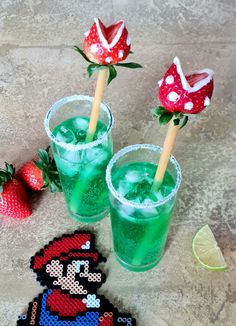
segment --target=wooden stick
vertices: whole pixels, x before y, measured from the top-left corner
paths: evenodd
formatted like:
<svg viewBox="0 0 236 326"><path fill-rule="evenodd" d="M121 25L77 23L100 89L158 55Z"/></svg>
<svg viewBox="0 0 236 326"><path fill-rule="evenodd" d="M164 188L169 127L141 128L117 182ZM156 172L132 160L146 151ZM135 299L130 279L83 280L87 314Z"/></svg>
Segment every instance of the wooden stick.
<svg viewBox="0 0 236 326"><path fill-rule="evenodd" d="M108 69L107 68L98 71L98 76L95 93L92 110L90 117L90 120L86 138L85 142L87 143L93 141L94 135L96 131L97 124L100 110L100 107L102 100L106 83L108 73Z"/></svg>
<svg viewBox="0 0 236 326"><path fill-rule="evenodd" d="M162 183L165 173L169 160L170 156L172 152L179 127L178 125L174 125L173 118L169 123L169 125L165 140L163 146L163 150L161 154L159 162L154 179L154 184L155 189L158 189Z"/></svg>

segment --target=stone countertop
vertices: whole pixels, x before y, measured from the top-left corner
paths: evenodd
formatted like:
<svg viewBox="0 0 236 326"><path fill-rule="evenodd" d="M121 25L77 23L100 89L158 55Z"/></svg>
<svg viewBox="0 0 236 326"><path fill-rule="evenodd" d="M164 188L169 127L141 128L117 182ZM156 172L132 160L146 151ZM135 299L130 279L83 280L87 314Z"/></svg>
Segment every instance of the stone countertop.
<svg viewBox="0 0 236 326"><path fill-rule="evenodd" d="M100 16L107 24L122 17L127 23L133 46L132 60L143 64L145 69L137 71L119 69L118 76L106 91L104 101L110 104L115 118L115 125L113 133L115 151L127 145L135 143L147 143L162 144L166 130L151 120L150 110L156 103L157 83L176 54L180 56L185 71L209 67L215 71L215 91L211 107L198 116L193 117L186 128L179 132L174 152L183 169L183 180L164 258L157 267L148 272L138 274L125 271L115 260L111 244L110 223L108 218L88 227L98 234L97 242L109 259L106 265L108 278L101 290L113 302L132 313L138 319L138 326L209 326L234 326L236 318L236 267L236 204L236 145L235 93L236 77L235 63L236 51L236 12L235 1L229 1L147 0L80 1L42 0L2 0L0 6L0 65L1 69L0 86L0 142L1 166L6 161L15 163L18 168L21 163L35 155L37 149L49 143L43 127L43 119L49 106L62 97L76 93L93 95L95 78L87 79L84 61L72 50L72 45L81 43L83 32L89 28L94 16ZM23 222L1 216L0 225L1 266L0 277L0 326L14 326L17 316L27 308L28 302L42 290L29 269L29 258L55 236L78 229L82 225L68 218L62 194L52 194L48 191L32 196L33 216ZM191 242L194 234L205 222L210 224L222 249L230 270L226 272L212 272L201 269L195 262L191 253Z"/></svg>

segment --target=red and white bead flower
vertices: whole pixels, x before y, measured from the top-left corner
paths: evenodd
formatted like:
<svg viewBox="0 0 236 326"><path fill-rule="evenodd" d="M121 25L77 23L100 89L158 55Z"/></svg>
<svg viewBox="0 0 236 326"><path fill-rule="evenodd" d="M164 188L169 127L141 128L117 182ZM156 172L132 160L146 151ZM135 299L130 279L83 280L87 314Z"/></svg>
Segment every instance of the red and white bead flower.
<svg viewBox="0 0 236 326"><path fill-rule="evenodd" d="M208 69L198 70L200 71L194 71L186 75L184 75L179 58L175 57L172 64L165 74L163 79L159 83L159 90L158 94L160 101L162 105L167 111L172 112L178 112L186 114L196 114L201 112L204 108L210 104L210 100L212 96L213 90L213 76L214 74L212 70Z"/></svg>

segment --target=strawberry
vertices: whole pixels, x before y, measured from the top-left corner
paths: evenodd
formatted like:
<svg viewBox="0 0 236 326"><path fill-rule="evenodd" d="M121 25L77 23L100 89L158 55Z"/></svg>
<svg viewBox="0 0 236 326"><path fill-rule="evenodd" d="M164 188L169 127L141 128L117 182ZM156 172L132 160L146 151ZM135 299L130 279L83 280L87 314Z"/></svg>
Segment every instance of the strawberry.
<svg viewBox="0 0 236 326"><path fill-rule="evenodd" d="M25 218L31 215L32 211L30 206L28 200L27 194L22 184L17 180L13 177L15 170L12 164L5 163L6 170L0 169L0 214L19 219Z"/></svg>
<svg viewBox="0 0 236 326"><path fill-rule="evenodd" d="M85 33L85 37L83 47L84 47L84 51L88 59L98 64L103 65L109 65L116 64L121 61L125 60L128 55L130 51L131 43L128 34L128 32L123 21L121 20L107 27L106 28L99 18L94 19L95 22L87 33Z"/></svg>
<svg viewBox="0 0 236 326"><path fill-rule="evenodd" d="M34 159L28 161L20 168L16 174L16 178L20 180L26 186L31 189L36 191L45 189L45 188L49 187L52 192L61 191L61 186L60 184L58 171L57 171L54 159L51 158L49 154L49 147L45 150L39 149L38 153L38 157L34 160Z"/></svg>
<svg viewBox="0 0 236 326"><path fill-rule="evenodd" d="M201 112L206 106L210 105L210 100L212 96L213 90L213 71L209 69L205 69L197 71L194 71L188 75L184 75L181 66L180 60L176 57L175 57L172 64L165 74L163 79L159 83L159 91L158 95L162 105L166 110L170 112L174 112L190 114L196 114Z"/></svg>
<svg viewBox="0 0 236 326"><path fill-rule="evenodd" d="M117 77L117 72L115 66L119 66L132 69L139 68L143 67L139 64L134 62L130 62L120 63L121 61L125 60L130 53L134 53L130 50L131 46L131 42L126 28L123 21L121 20L107 27L106 28L99 18L95 18L94 23L88 32L85 33L85 37L83 45L84 50L80 49L78 46L74 46L75 49L89 64L87 68L88 76L91 77L94 72L103 69L107 69L109 72L107 83L108 86L112 80Z"/></svg>

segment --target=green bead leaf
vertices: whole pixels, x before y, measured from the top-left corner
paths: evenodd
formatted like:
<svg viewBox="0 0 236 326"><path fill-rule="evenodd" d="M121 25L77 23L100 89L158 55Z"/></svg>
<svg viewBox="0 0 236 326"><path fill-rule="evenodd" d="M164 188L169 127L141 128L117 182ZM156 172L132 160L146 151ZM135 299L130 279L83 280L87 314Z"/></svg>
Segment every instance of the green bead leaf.
<svg viewBox="0 0 236 326"><path fill-rule="evenodd" d="M186 115L185 115L182 122L181 121L180 129L182 129L187 123L189 119L190 118Z"/></svg>
<svg viewBox="0 0 236 326"><path fill-rule="evenodd" d="M93 62L89 60L83 51L83 50L76 46L74 46L75 51L76 51L88 62L92 63Z"/></svg>
<svg viewBox="0 0 236 326"><path fill-rule="evenodd" d="M109 67L107 66L105 66L94 63L91 63L87 68L88 76L91 77L95 71L106 69Z"/></svg>
<svg viewBox="0 0 236 326"><path fill-rule="evenodd" d="M133 69L138 68L142 68L142 66L140 64L132 62L127 62L129 63L117 63L116 66L119 66Z"/></svg>
<svg viewBox="0 0 236 326"><path fill-rule="evenodd" d="M114 66L112 65L110 65L109 68L109 76L107 82L107 86L109 85L114 78L116 78L117 74L117 72Z"/></svg>
<svg viewBox="0 0 236 326"><path fill-rule="evenodd" d="M166 124L172 119L173 115L171 112L167 112L163 113L159 118L159 121L161 125L165 125Z"/></svg>

